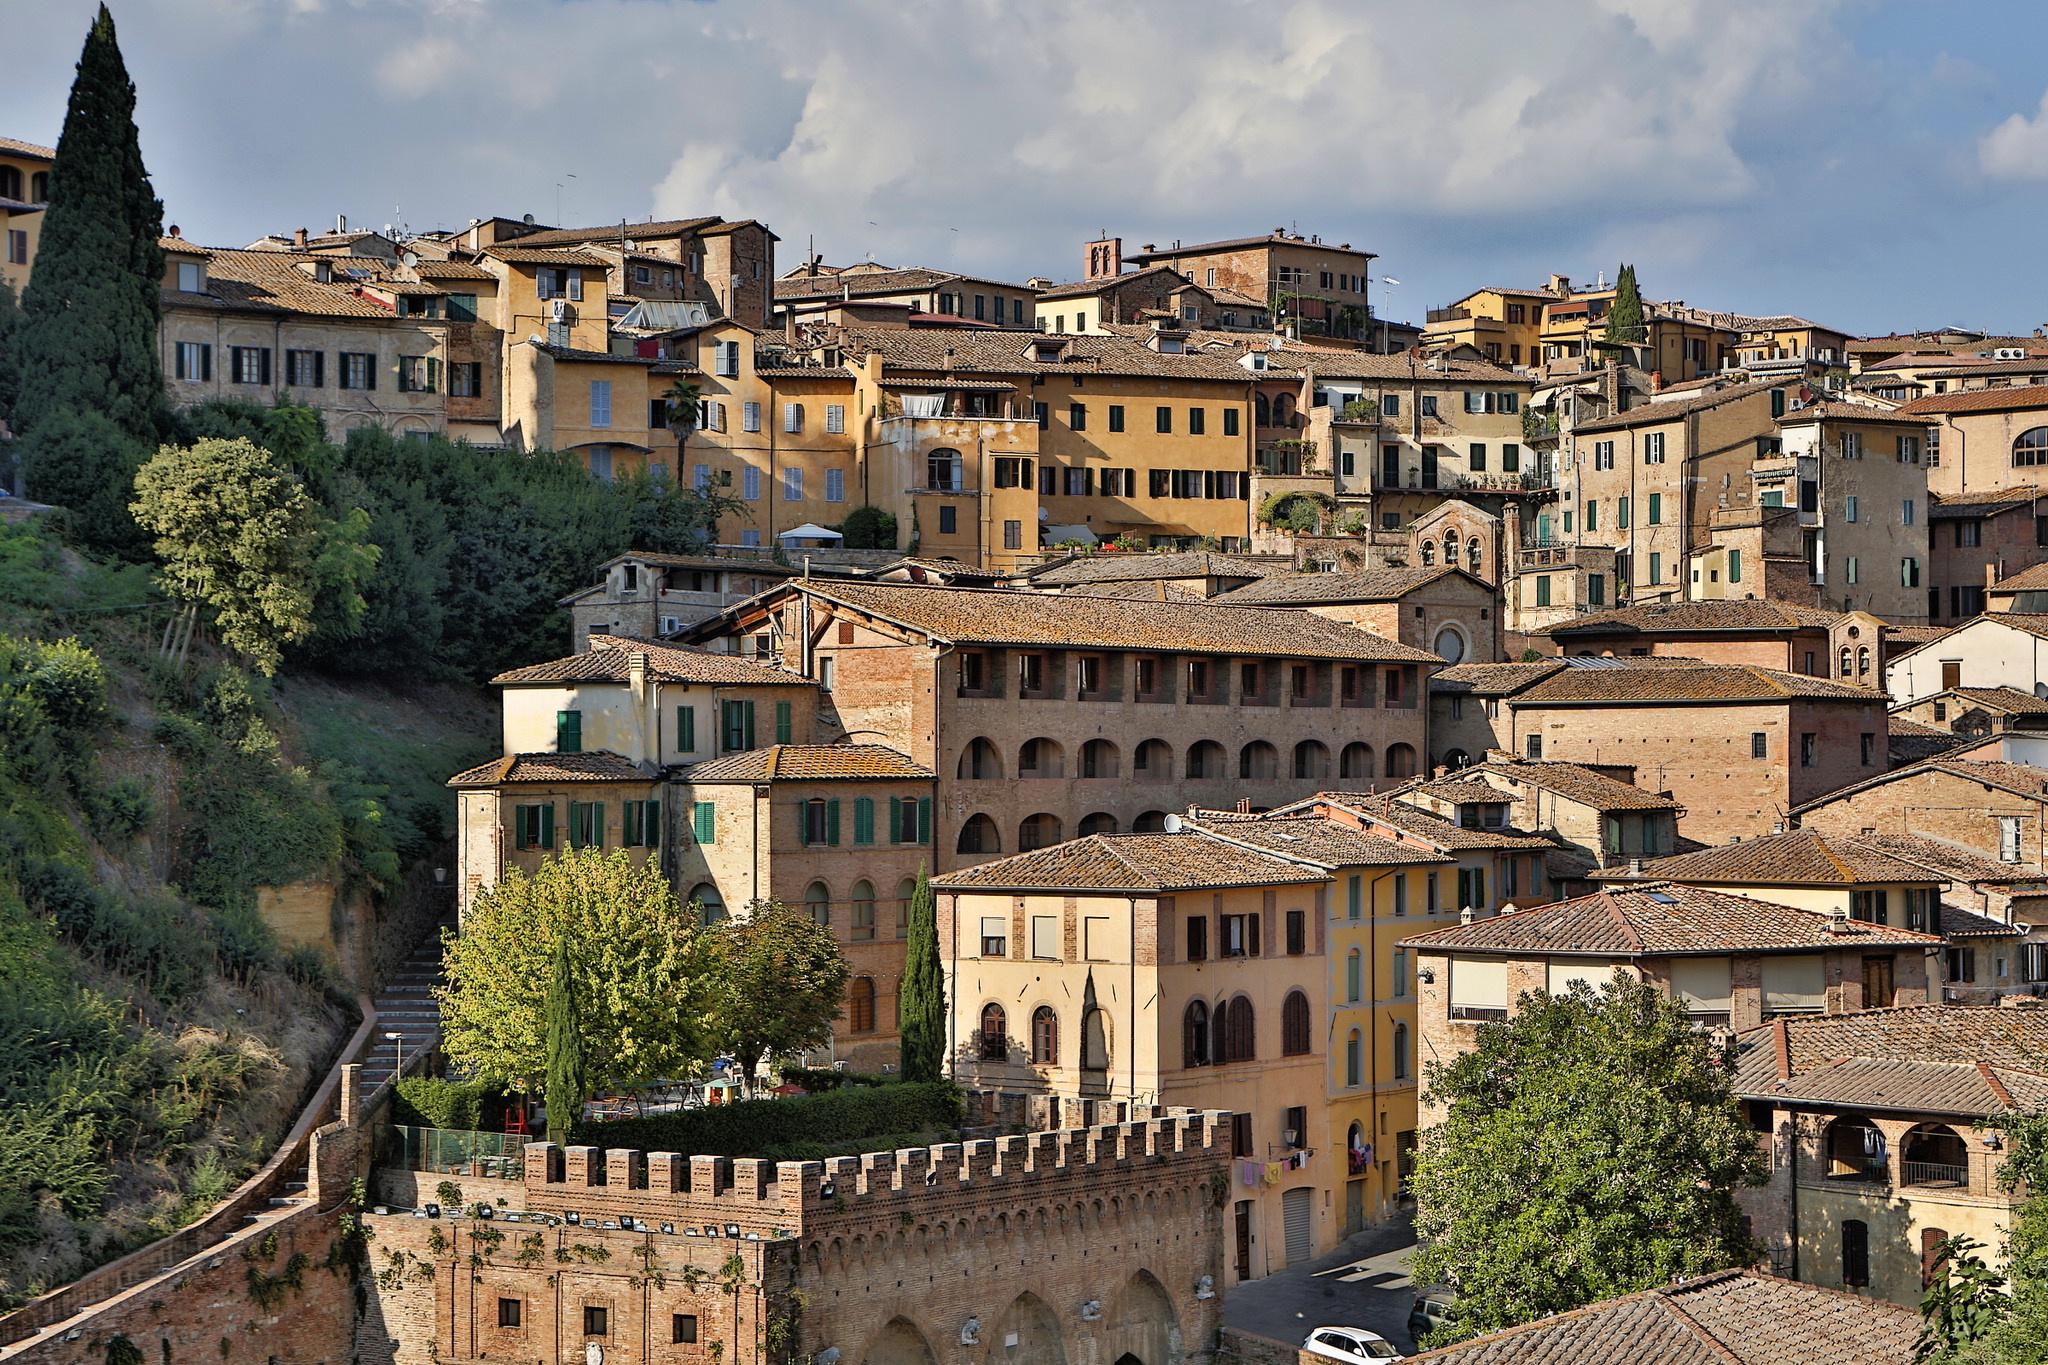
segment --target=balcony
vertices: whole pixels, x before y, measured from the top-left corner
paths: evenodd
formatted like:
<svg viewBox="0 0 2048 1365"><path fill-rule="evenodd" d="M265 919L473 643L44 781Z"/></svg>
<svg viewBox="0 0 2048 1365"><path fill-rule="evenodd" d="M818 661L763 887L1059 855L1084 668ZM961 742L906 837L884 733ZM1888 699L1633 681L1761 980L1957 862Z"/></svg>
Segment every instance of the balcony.
<svg viewBox="0 0 2048 1365"><path fill-rule="evenodd" d="M1967 1165L1907 1160L1901 1163L1901 1184L1905 1186L1948 1188L1967 1188L1969 1179Z"/></svg>
<svg viewBox="0 0 2048 1365"><path fill-rule="evenodd" d="M1472 314L1469 309L1461 307L1430 308L1426 313L1426 323L1431 324L1467 320L1471 319Z"/></svg>

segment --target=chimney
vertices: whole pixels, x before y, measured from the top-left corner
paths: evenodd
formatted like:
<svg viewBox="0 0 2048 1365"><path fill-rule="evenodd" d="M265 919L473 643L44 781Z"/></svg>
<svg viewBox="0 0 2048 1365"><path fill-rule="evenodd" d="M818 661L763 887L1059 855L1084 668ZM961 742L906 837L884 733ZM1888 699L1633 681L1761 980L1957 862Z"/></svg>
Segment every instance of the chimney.
<svg viewBox="0 0 2048 1365"><path fill-rule="evenodd" d="M1664 382L1661 370L1656 370L1651 373L1650 380L1652 393L1660 392L1664 385Z"/></svg>
<svg viewBox="0 0 2048 1365"><path fill-rule="evenodd" d="M1826 918L1826 931L1832 935L1842 935L1850 932L1849 925L1850 916L1847 907L1838 905L1829 907L1825 912Z"/></svg>
<svg viewBox="0 0 2048 1365"><path fill-rule="evenodd" d="M1569 297L1571 290L1571 282L1568 276L1560 274L1552 274L1549 279L1548 292L1561 297Z"/></svg>
<svg viewBox="0 0 2048 1365"><path fill-rule="evenodd" d="M1472 906L1468 904L1460 908L1460 925L1470 925L1474 920L1476 912Z"/></svg>
<svg viewBox="0 0 2048 1365"><path fill-rule="evenodd" d="M347 228L347 220L344 214L337 214L334 231L337 235L345 232Z"/></svg>
<svg viewBox="0 0 2048 1365"><path fill-rule="evenodd" d="M306 247L308 243L308 229L302 226L295 229L293 235L294 245L300 248Z"/></svg>
<svg viewBox="0 0 2048 1365"><path fill-rule="evenodd" d="M628 684L637 723L635 729L635 752L627 756L634 763L648 762L650 748L648 736L655 714L648 682L648 655L643 651L634 651L627 655Z"/></svg>
<svg viewBox="0 0 2048 1365"><path fill-rule="evenodd" d="M1641 876L1643 872L1643 859L1639 857L1633 857L1628 860L1628 870L1631 876Z"/></svg>

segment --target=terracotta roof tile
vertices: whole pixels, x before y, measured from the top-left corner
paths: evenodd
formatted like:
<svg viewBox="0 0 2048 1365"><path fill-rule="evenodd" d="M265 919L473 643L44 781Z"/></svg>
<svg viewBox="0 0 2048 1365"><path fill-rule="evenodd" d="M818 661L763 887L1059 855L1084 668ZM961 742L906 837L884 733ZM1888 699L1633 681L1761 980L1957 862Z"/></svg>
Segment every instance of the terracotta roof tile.
<svg viewBox="0 0 2048 1365"><path fill-rule="evenodd" d="M2048 700L2009 686L1988 688L1950 688L1946 694L1961 698L1973 704L2016 714L2048 714Z"/></svg>
<svg viewBox="0 0 2048 1365"><path fill-rule="evenodd" d="M1418 837L1450 852L1491 849L1510 850L1554 850L1556 841L1508 826L1491 829L1471 829L1396 800L1389 795L1328 792L1277 809L1279 814L1292 814L1324 803L1355 813L1363 819Z"/></svg>
<svg viewBox="0 0 2048 1365"><path fill-rule="evenodd" d="M1453 861L1448 855L1412 844L1404 844L1319 815L1279 816L1269 814L1241 820L1213 817L1184 817L1190 826L1223 840L1253 845L1287 857L1306 859L1328 866L1396 866L1441 864Z"/></svg>
<svg viewBox="0 0 2048 1365"><path fill-rule="evenodd" d="M1692 883L1742 883L1802 885L1844 885L1879 882L1893 883L1938 880L1923 867L1903 861L1858 839L1806 829L1798 829L1644 862L1641 875L1653 879Z"/></svg>
<svg viewBox="0 0 2048 1365"><path fill-rule="evenodd" d="M448 779L445 785L452 787L492 786L507 783L529 783L624 781L655 781L655 777L615 752L599 750L576 753L539 752L508 755L460 773Z"/></svg>
<svg viewBox="0 0 2048 1365"><path fill-rule="evenodd" d="M1523 784L1554 793L1597 810L1681 810L1683 805L1672 797L1654 792L1575 763L1561 761L1518 759L1490 759L1463 772L1480 781L1491 780L1510 789Z"/></svg>
<svg viewBox="0 0 2048 1365"><path fill-rule="evenodd" d="M1009 889L1133 891L1174 891L1200 888L1322 882L1327 874L1260 851L1237 846L1194 831L1168 833L1094 835L984 863L932 880L935 887L946 890Z"/></svg>
<svg viewBox="0 0 2048 1365"><path fill-rule="evenodd" d="M935 771L884 745L778 745L727 755L693 766L686 775L686 781L770 782L780 780L934 780Z"/></svg>
<svg viewBox="0 0 2048 1365"><path fill-rule="evenodd" d="M1695 663L1688 667L1561 669L1516 697L1520 705L1625 704L1637 702L1741 701L1778 701L1796 698L1886 703L1886 695L1876 690L1754 666Z"/></svg>
<svg viewBox="0 0 2048 1365"><path fill-rule="evenodd" d="M956 643L1209 653L1245 656L1400 661L1435 664L1436 656L1306 612L1220 606L1209 603L1161 603L1141 612L1111 601L1086 597L986 589L796 580L788 586Z"/></svg>
<svg viewBox="0 0 2048 1365"><path fill-rule="evenodd" d="M336 270L333 283L322 284L299 268L300 262L324 259L338 267L346 265L368 271L361 284L375 285L384 263L371 258L321 258L281 251L206 248L208 290L204 295L164 290L165 306L209 309L400 321L392 307L365 297L350 287L355 283ZM409 318L401 320L410 325L429 320Z"/></svg>
<svg viewBox="0 0 2048 1365"><path fill-rule="evenodd" d="M1807 910L1672 882L1611 886L1577 900L1541 905L1411 937L1407 942L1442 951L1511 954L1578 954L1624 957L1786 952L1888 947L1922 948L1940 945L1940 937L1851 919L1836 933L1825 916Z"/></svg>
<svg viewBox="0 0 2048 1365"><path fill-rule="evenodd" d="M603 270L609 268L609 263L601 257L572 249L551 249L500 244L486 248L483 254L512 264L583 267Z"/></svg>
<svg viewBox="0 0 2048 1365"><path fill-rule="evenodd" d="M1971 883L2007 884L2048 879L2048 869L2037 863L2005 863L1988 858L1974 850L1923 836L1893 833L1871 833L1858 836L1861 842L1880 849L1898 858L1929 869L1953 880Z"/></svg>
<svg viewBox="0 0 2048 1365"><path fill-rule="evenodd" d="M1535 662L1517 663L1460 664L1441 670L1431 677L1430 692L1488 696L1514 695L1567 666L1562 660L1553 659Z"/></svg>
<svg viewBox="0 0 2048 1365"><path fill-rule="evenodd" d="M1103 582L1206 577L1235 577L1262 578L1283 570L1284 566L1210 552L1185 551L1175 552L1106 553L1077 556L1067 562L1053 565L1031 575L1031 583L1059 585Z"/></svg>
<svg viewBox="0 0 2048 1365"><path fill-rule="evenodd" d="M910 372L940 376L1073 374L1212 380L1247 386L1255 376L1232 362L1197 352L1159 353L1131 338L1115 335L1074 334L1054 335L1018 330L845 328L841 345L847 355L880 354L889 377L904 378ZM1062 359L1042 362L1030 357L1037 344L1061 343Z"/></svg>
<svg viewBox="0 0 2048 1365"><path fill-rule="evenodd" d="M1429 568L1384 568L1360 573L1324 572L1278 574L1219 595L1215 600L1228 605L1259 605L1352 603L1393 601L1449 575L1465 576L1463 570L1446 567Z"/></svg>
<svg viewBox="0 0 2048 1365"><path fill-rule="evenodd" d="M1838 401L1821 401L1788 411L1777 423L1781 427L1807 424L1823 420L1883 423L1910 427L1917 430L1924 429L1928 424L1926 419L1908 415L1902 416L1893 410L1873 405Z"/></svg>
<svg viewBox="0 0 2048 1365"><path fill-rule="evenodd" d="M1944 901L1940 905L1940 930L1944 938L2020 938L2023 933L2021 928L1974 912Z"/></svg>
<svg viewBox="0 0 2048 1365"><path fill-rule="evenodd" d="M1658 424L1767 392L1772 385L1764 383L1734 385L1700 396L1663 402L1643 403L1617 415L1596 421L1576 424L1572 434L1596 433Z"/></svg>
<svg viewBox="0 0 2048 1365"><path fill-rule="evenodd" d="M1750 1270L1727 1270L1592 1305L1406 1358L1432 1365L1713 1365L1909 1365L1919 1324L1918 1310L1897 1303L1775 1278Z"/></svg>
<svg viewBox="0 0 2048 1365"><path fill-rule="evenodd" d="M1402 794L1415 793L1425 795L1444 801L1463 804L1506 803L1513 799L1511 794L1475 777L1468 776L1464 772L1442 778L1420 782L1400 789Z"/></svg>
<svg viewBox="0 0 2048 1365"><path fill-rule="evenodd" d="M643 652L648 658L649 678L657 681L741 685L813 686L812 680L776 666L694 647L628 637L592 634L589 651L501 673L491 680L495 684L508 685L629 680L629 655Z"/></svg>
<svg viewBox="0 0 2048 1365"><path fill-rule="evenodd" d="M1840 618L1840 613L1767 599L1684 601L1624 608L1575 618L1542 632L1556 639L1580 635L1656 632L1745 631L1827 628Z"/></svg>
<svg viewBox="0 0 2048 1365"><path fill-rule="evenodd" d="M1938 417L1945 414L2039 408L2048 407L2048 386L2029 386L1986 389L1924 396L1902 405L1897 411L1902 416Z"/></svg>
<svg viewBox="0 0 2048 1365"><path fill-rule="evenodd" d="M55 149L13 138L0 137L0 152L9 153L23 157L53 160L55 155Z"/></svg>
<svg viewBox="0 0 2048 1365"><path fill-rule="evenodd" d="M2048 561L2021 570L1995 582L1989 590L1995 592L2012 592L2048 589Z"/></svg>
<svg viewBox="0 0 2048 1365"><path fill-rule="evenodd" d="M841 272L827 275L786 277L774 281L774 296L777 301L817 298L836 298L849 294L856 299L870 295L923 291L944 283L961 282L1032 295L1037 293L1026 285L928 268L908 267L882 271Z"/></svg>
<svg viewBox="0 0 2048 1365"><path fill-rule="evenodd" d="M1738 1034L1735 1090L1746 1097L1796 1099L1861 1108L1947 1113L1978 1118L2008 1108L1985 1073L1988 1069L2008 1092L2038 1105L2048 1094L2048 1078L2041 1075L2048 1052L2048 1011L2025 1008L1918 1005L1841 1014L1791 1017ZM1782 1027L1790 1075L1782 1075L1777 1033Z"/></svg>

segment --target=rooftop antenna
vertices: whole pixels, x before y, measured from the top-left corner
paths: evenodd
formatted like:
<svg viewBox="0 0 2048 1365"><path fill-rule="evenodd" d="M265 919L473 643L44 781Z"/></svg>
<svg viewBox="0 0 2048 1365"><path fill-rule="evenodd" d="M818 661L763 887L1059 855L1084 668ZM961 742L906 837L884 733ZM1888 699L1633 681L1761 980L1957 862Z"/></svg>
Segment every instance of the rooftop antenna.
<svg viewBox="0 0 2048 1365"><path fill-rule="evenodd" d="M563 183L559 181L555 183L557 207L556 218L558 227L563 221L562 212L562 191L564 187ZM565 173L565 179L573 179L578 178L572 173Z"/></svg>

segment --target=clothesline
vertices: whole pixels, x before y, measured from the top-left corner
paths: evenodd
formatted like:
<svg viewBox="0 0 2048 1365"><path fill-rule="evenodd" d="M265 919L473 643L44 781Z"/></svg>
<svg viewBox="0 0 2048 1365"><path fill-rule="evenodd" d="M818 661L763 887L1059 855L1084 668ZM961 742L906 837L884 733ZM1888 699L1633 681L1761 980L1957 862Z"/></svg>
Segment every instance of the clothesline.
<svg viewBox="0 0 2048 1365"><path fill-rule="evenodd" d="M1243 1183L1248 1187L1278 1184L1284 1172L1303 1169L1314 1154L1313 1148L1290 1153L1286 1158L1268 1162L1246 1161L1241 1163Z"/></svg>

